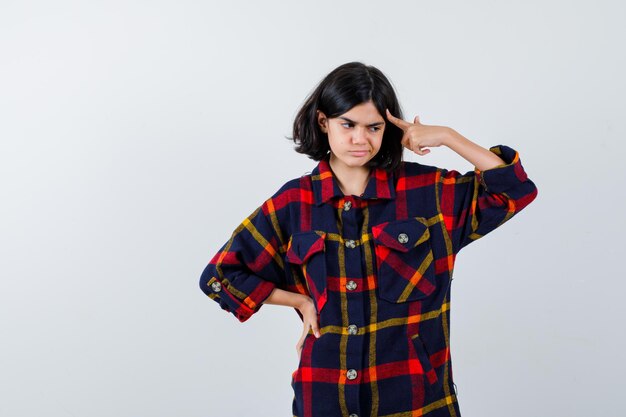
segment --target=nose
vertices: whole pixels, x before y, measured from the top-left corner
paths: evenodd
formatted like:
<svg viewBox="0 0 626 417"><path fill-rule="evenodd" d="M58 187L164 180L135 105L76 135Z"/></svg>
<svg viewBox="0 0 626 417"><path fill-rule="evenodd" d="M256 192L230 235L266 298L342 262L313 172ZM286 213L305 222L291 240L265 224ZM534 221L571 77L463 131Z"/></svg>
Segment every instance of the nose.
<svg viewBox="0 0 626 417"><path fill-rule="evenodd" d="M367 139L367 132L366 128L361 127L354 130L353 138L353 143L357 144L366 143Z"/></svg>

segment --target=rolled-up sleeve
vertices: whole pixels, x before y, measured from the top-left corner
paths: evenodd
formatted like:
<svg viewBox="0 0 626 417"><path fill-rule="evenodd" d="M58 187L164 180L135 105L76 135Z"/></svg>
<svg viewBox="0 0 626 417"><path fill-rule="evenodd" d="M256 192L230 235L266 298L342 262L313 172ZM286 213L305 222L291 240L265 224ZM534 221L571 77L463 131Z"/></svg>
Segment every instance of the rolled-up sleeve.
<svg viewBox="0 0 626 417"><path fill-rule="evenodd" d="M268 212L270 205L265 202L242 221L238 227L234 230L230 238L213 257L205 268L200 279L200 286L203 292L220 305L222 309L233 314L240 322L244 322L257 312L275 287L282 285L284 278L284 262L279 250L280 246Z"/></svg>
<svg viewBox="0 0 626 417"><path fill-rule="evenodd" d="M440 210L455 253L465 246L490 232L509 220L534 200L537 195L537 188L534 182L528 178L527 174L523 167L517 151L505 145L497 145L488 149L499 156L505 163L489 169L481 171L477 168L464 174L454 170L441 169L440 176Z"/></svg>

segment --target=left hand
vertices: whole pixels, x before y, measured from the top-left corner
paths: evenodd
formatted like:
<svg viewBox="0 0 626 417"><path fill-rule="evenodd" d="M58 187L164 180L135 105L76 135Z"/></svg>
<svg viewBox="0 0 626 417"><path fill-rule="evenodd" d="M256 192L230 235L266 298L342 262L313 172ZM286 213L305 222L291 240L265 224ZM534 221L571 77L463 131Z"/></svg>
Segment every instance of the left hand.
<svg viewBox="0 0 626 417"><path fill-rule="evenodd" d="M314 335L318 338L321 336L319 328L318 314L317 314L313 299L307 296L305 296L302 303L298 304L297 308L303 316L303 330L301 336L296 345L296 349L299 360L304 346L304 341L309 331L310 327Z"/></svg>
<svg viewBox="0 0 626 417"><path fill-rule="evenodd" d="M438 147L445 144L444 142L448 137L449 128L442 126L433 126L421 124L419 120L419 116L416 116L413 123L395 117L386 108L387 119L392 123L403 130L404 134L402 138L402 145L420 155L425 155L431 151L424 147Z"/></svg>

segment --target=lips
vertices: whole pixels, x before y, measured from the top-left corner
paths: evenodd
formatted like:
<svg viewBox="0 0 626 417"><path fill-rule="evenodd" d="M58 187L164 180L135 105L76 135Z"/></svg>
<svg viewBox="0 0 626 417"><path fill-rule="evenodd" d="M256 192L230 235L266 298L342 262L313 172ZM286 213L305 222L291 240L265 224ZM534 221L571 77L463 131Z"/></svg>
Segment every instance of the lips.
<svg viewBox="0 0 626 417"><path fill-rule="evenodd" d="M360 150L356 151L349 151L352 155L361 156L365 155L369 153L369 151L365 150Z"/></svg>

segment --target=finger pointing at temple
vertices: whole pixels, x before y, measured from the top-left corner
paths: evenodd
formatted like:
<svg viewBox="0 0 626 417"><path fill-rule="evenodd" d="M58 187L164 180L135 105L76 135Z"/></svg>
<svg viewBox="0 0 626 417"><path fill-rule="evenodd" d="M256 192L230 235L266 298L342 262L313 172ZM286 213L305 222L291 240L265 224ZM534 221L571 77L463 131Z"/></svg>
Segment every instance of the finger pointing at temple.
<svg viewBox="0 0 626 417"><path fill-rule="evenodd" d="M391 114L387 108L386 112L388 120L398 127L404 131L410 126L412 124L402 119L396 117Z"/></svg>

